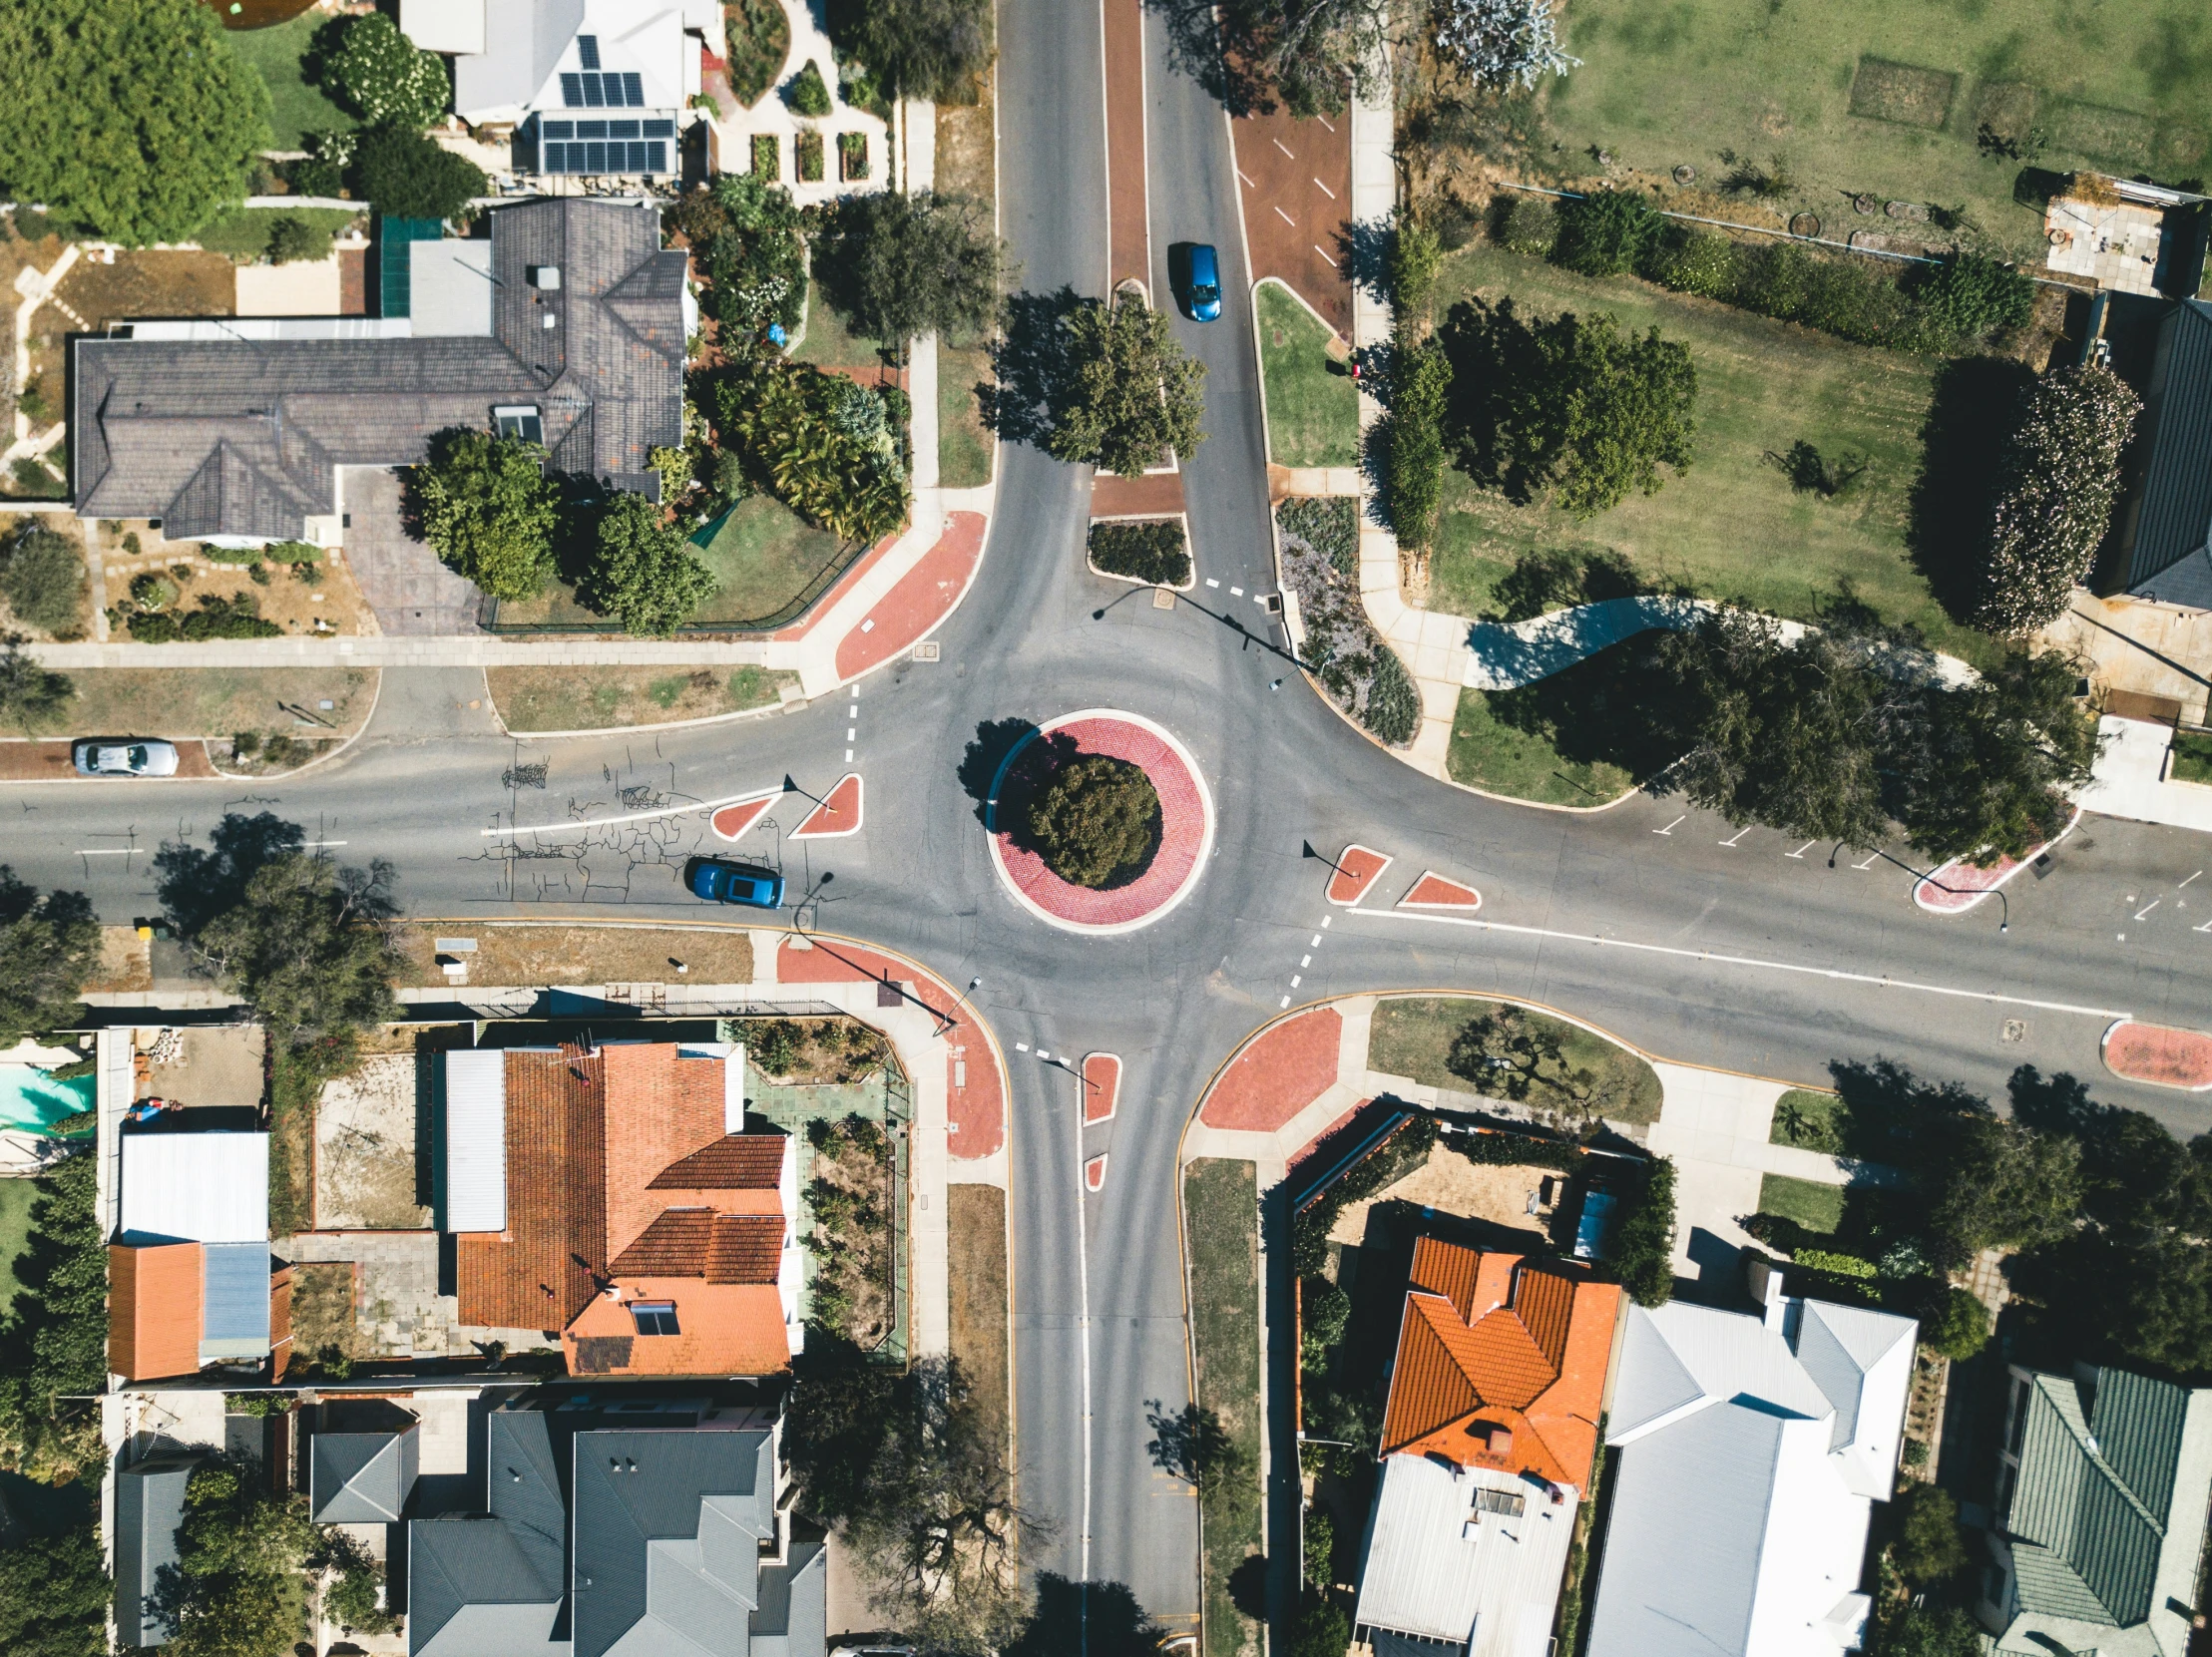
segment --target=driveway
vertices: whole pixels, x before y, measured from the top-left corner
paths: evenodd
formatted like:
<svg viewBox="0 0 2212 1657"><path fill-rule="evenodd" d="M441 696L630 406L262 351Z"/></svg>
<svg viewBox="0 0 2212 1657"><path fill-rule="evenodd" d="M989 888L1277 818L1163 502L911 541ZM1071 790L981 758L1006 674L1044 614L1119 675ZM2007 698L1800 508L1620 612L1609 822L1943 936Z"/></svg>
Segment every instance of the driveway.
<svg viewBox="0 0 2212 1657"><path fill-rule="evenodd" d="M343 546L356 584L375 615L381 631L388 635L450 635L476 632L485 595L471 583L444 567L426 544L407 533L402 517L402 487L397 469L348 468L344 483L344 497L348 510Z"/></svg>

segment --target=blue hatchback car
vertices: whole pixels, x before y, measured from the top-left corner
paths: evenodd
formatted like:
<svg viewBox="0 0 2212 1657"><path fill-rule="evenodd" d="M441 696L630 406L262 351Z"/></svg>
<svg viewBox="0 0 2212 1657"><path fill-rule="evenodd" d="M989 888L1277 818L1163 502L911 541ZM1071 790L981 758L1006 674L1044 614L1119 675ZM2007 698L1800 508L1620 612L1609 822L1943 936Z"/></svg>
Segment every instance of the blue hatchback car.
<svg viewBox="0 0 2212 1657"><path fill-rule="evenodd" d="M779 873L761 866L708 857L695 859L685 869L685 884L695 897L708 901L775 911L782 906L785 882Z"/></svg>
<svg viewBox="0 0 2212 1657"><path fill-rule="evenodd" d="M1194 320L1202 322L1218 319L1221 313L1221 299L1216 250L1212 244L1194 244L1191 249L1188 297L1191 315Z"/></svg>

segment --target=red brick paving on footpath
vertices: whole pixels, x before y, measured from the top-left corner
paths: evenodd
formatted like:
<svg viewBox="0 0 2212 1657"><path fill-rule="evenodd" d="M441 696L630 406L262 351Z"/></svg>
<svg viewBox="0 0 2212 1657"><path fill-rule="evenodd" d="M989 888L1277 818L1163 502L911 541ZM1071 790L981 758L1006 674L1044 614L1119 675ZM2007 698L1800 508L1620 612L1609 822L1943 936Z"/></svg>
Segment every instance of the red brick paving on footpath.
<svg viewBox="0 0 2212 1657"><path fill-rule="evenodd" d="M971 581L982 552L986 520L979 513L959 512L948 514L941 538L842 640L837 647L835 665L839 680L848 679L908 650L949 615Z"/></svg>
<svg viewBox="0 0 2212 1657"><path fill-rule="evenodd" d="M872 982L905 985L931 1012L963 1021L948 1036L948 1152L956 1158L977 1159L991 1155L1004 1144L1004 1091L995 1050L948 987L910 964L837 940L820 940L809 950L786 938L777 951L777 977L782 985Z"/></svg>
<svg viewBox="0 0 2212 1657"><path fill-rule="evenodd" d="M1176 751L1154 733L1126 720L1106 717L1084 719L1051 727L1050 735L1072 738L1079 754L1117 757L1142 768L1159 796L1162 822L1159 846L1142 874L1126 885L1108 890L1086 889L1059 878L1036 853L1016 845L1009 830L996 834L998 852L1009 878L1030 901L1061 920L1087 926L1107 926L1139 919L1171 901L1195 870L1206 833L1205 807L1197 781Z"/></svg>
<svg viewBox="0 0 2212 1657"><path fill-rule="evenodd" d="M1286 1124L1336 1082L1343 1021L1336 1008L1323 1006L1292 1017L1263 1032L1233 1059L1210 1090L1199 1112L1202 1123L1216 1128L1273 1132Z"/></svg>

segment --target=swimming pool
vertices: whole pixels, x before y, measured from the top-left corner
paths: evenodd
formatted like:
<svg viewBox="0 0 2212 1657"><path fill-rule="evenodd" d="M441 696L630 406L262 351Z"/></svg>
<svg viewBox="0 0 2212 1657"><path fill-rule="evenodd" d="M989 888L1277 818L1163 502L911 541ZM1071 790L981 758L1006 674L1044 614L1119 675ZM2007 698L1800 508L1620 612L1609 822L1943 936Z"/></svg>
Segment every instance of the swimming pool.
<svg viewBox="0 0 2212 1657"><path fill-rule="evenodd" d="M61 1079L31 1064L0 1064L0 1128L43 1129L69 1117L95 1108L97 1078L91 1074Z"/></svg>

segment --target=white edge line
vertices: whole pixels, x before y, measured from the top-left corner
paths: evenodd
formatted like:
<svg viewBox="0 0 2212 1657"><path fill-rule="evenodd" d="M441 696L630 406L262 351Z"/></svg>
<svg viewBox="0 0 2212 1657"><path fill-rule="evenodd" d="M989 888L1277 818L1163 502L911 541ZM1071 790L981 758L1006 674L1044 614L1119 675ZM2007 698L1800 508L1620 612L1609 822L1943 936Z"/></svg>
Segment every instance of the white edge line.
<svg viewBox="0 0 2212 1657"><path fill-rule="evenodd" d="M1766 969L1831 980L1999 1004L2024 1006L2044 1011L2126 1021L2134 1017L2130 1013L2040 1000L1994 992L1962 989L1776 961L1482 920L1471 917L1395 909L1371 909L1352 906L1347 912L1372 917L1475 927L1487 931L1589 944L1716 964Z"/></svg>
<svg viewBox="0 0 2212 1657"><path fill-rule="evenodd" d="M744 794L678 806L604 818L577 820L553 824L523 825L479 830L482 837L536 833L570 832L623 823L719 809L724 806L780 795L787 790L777 787L750 791Z"/></svg>

